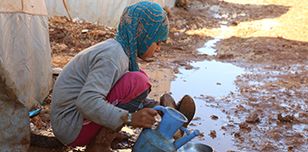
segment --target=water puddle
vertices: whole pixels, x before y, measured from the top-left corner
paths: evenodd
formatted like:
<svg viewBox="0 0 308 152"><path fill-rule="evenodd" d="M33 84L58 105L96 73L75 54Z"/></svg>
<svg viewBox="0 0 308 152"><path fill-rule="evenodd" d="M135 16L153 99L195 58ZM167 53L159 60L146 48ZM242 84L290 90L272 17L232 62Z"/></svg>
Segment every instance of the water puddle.
<svg viewBox="0 0 308 152"><path fill-rule="evenodd" d="M178 102L183 96L183 95L187 94L193 97L212 96L216 98L222 97L227 95L231 92L237 90L234 82L237 76L244 73L244 69L238 67L228 63L223 63L215 61L203 61L201 62L193 62L192 65L195 68L190 70L180 69L179 71L180 73L176 75L177 78L171 82L171 89L172 95ZM236 150L236 147L234 146L233 137L229 134L225 133L224 128L227 124L227 115L219 109L209 105L203 99L194 98L197 108L195 118L200 118L192 121L192 125L190 125L189 129L198 129L204 134L204 138L198 138L194 139L194 141L203 143L209 145L217 151L221 151ZM215 130L216 137L208 135Z"/></svg>
<svg viewBox="0 0 308 152"><path fill-rule="evenodd" d="M199 53L200 54L206 54L212 56L216 55L217 54L216 51L215 47L217 42L218 42L222 39L216 38L211 40L210 40L206 42L202 48L197 49L197 50Z"/></svg>
<svg viewBox="0 0 308 152"><path fill-rule="evenodd" d="M233 32L231 29L228 29L228 26L222 24L220 27L219 36L218 34L215 38L208 41L204 44L204 46L198 49L197 50L199 54L206 54L211 56L215 56L217 54L216 52L217 50L215 49L216 43L220 41L227 35Z"/></svg>
<svg viewBox="0 0 308 152"><path fill-rule="evenodd" d="M218 97L220 96L224 96L228 95L231 91L235 90L236 88L234 81L238 75L244 73L244 69L233 65L229 63L225 63L214 61L204 61L200 62L193 62L191 65L195 68L190 70L180 69L179 72L181 72L175 76L177 77L171 84L171 91L174 96L185 95L183 94L188 94L192 96L202 96L202 95Z"/></svg>
<svg viewBox="0 0 308 152"><path fill-rule="evenodd" d="M195 100L197 103L197 108L196 117L200 117L200 120L191 121L193 125L189 126L190 129L197 129L201 131L205 137L201 138L197 138L193 140L196 142L201 142L206 144L210 146L216 151L222 151L220 152L227 151L235 150L238 149L234 146L234 142L233 136L225 132L226 131L222 128L227 125L227 117L225 113L221 112L218 108L210 107L207 106L201 103L205 101ZM215 116L215 119L210 118Z"/></svg>

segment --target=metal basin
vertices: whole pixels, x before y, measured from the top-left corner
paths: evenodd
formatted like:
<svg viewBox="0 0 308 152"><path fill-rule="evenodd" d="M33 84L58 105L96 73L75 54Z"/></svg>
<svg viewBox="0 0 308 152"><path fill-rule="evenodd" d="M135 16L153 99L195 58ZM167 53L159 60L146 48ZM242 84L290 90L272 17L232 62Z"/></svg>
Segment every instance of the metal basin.
<svg viewBox="0 0 308 152"><path fill-rule="evenodd" d="M200 143L194 143L190 142L184 145L180 148L179 148L177 152L213 152L213 150L210 146Z"/></svg>

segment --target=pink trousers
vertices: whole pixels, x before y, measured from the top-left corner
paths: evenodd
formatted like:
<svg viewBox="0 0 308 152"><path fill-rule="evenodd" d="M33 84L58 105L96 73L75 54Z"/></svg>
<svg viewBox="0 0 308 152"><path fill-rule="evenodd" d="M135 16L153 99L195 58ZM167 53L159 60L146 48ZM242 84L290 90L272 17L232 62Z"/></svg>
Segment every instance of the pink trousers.
<svg viewBox="0 0 308 152"><path fill-rule="evenodd" d="M140 72L128 72L121 77L119 81L116 83L107 96L107 100L108 102L121 108L125 109L131 112L137 110L140 98L141 95L145 99L151 86L147 75L142 71ZM102 126L91 121L85 120L81 130L78 136L69 146L75 147L78 146L83 146L88 145L91 141L95 139L96 136L99 132L102 127ZM128 110L129 109L134 109L132 110Z"/></svg>

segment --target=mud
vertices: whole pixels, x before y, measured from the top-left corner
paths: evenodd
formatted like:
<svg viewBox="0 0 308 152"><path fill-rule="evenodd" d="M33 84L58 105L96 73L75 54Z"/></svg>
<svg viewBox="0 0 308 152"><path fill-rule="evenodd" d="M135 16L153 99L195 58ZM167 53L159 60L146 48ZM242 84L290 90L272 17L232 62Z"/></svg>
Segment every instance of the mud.
<svg viewBox="0 0 308 152"><path fill-rule="evenodd" d="M161 45L161 50L150 61L140 61L142 66L150 76L153 86L150 97L159 100L160 95L169 92L178 100L186 94L192 95L198 105L196 117L192 122L188 129L200 129L203 135L193 141L200 142L210 145L217 151L305 151L308 147L308 105L308 76L308 1L292 0L254 0L250 1L238 0L190 0L186 8L170 8L170 37L166 43ZM62 67L79 51L98 42L114 36L115 29L83 22L70 22L63 18L50 18L50 34L53 53L53 67ZM31 121L39 132L49 129L48 111L46 115L39 115L40 119ZM40 126L39 121L44 122ZM48 103L44 107L48 107Z"/></svg>

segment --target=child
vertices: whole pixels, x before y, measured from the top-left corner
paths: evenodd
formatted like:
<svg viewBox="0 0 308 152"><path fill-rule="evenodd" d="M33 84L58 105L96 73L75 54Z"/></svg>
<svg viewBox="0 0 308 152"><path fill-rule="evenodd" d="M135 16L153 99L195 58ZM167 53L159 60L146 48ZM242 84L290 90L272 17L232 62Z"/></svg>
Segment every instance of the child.
<svg viewBox="0 0 308 152"><path fill-rule="evenodd" d="M167 40L168 34L168 20L166 14L159 4L147 1L143 1L128 7L123 12L115 39L109 39L103 42L97 44L79 53L66 65L56 81L54 86L51 107L51 121L54 134L63 144L74 146L93 145L102 141L101 137L106 136L106 133L120 130L123 125L129 125L134 127L149 128L156 122L154 117L159 113L151 108L142 108L142 101L133 100L141 98L149 92L150 86L146 75L142 72L138 72L139 68L136 59L137 55L140 59L145 59L152 56L159 47L158 43ZM127 79L118 83L119 79ZM143 109L133 112L139 108ZM127 72L129 71L138 71L136 72ZM104 145L99 148L103 149ZM124 96L123 92L127 92Z"/></svg>

